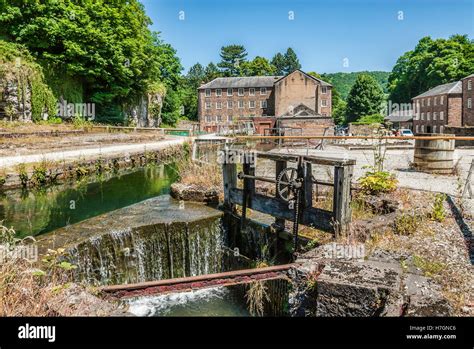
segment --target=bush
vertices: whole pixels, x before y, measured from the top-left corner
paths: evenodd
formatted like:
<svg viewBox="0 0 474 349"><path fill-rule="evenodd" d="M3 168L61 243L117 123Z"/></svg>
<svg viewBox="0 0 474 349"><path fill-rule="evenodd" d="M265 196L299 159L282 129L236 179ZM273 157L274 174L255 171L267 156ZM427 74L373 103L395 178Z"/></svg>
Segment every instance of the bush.
<svg viewBox="0 0 474 349"><path fill-rule="evenodd" d="M435 197L435 201L433 205L432 210L429 214L430 219L431 219L438 222L443 222L446 217L446 212L444 206L444 202L446 199L446 195L444 194L436 194Z"/></svg>
<svg viewBox="0 0 474 349"><path fill-rule="evenodd" d="M385 193L394 191L396 189L398 182L394 175L387 171L378 171L372 170L365 173L358 181L361 187L362 191L368 194L372 194L376 195L380 193Z"/></svg>
<svg viewBox="0 0 474 349"><path fill-rule="evenodd" d="M423 217L414 213L413 214L407 213L403 213L395 218L395 233L402 235L410 235L416 232L422 221Z"/></svg>

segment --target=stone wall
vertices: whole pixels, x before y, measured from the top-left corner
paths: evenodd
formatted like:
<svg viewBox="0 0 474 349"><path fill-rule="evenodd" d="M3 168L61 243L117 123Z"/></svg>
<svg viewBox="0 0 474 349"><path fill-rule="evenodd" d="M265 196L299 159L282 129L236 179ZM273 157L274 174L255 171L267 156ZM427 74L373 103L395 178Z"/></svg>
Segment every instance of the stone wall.
<svg viewBox="0 0 474 349"><path fill-rule="evenodd" d="M303 136L322 136L327 128L326 135L334 135L334 120L330 117L312 116L310 117L283 117L277 118L277 123L276 127L300 128Z"/></svg>
<svg viewBox="0 0 474 349"><path fill-rule="evenodd" d="M474 127L446 127L444 133L449 134L453 134L457 136L474 137ZM474 141L470 141L458 140L454 143L456 147L461 146L474 146Z"/></svg>

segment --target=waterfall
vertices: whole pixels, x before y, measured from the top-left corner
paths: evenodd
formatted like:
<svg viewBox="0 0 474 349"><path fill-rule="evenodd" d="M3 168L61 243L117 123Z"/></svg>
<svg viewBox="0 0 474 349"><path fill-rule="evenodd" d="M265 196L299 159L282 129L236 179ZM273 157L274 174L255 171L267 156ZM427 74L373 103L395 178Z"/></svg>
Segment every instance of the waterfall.
<svg viewBox="0 0 474 349"><path fill-rule="evenodd" d="M190 222L161 223L153 225L107 232L88 239L68 249L68 254L70 262L78 266L76 275L79 280L86 280L91 283L100 284L122 284L214 273L223 271L223 253L224 231L221 225L221 219L219 217L202 219Z"/></svg>

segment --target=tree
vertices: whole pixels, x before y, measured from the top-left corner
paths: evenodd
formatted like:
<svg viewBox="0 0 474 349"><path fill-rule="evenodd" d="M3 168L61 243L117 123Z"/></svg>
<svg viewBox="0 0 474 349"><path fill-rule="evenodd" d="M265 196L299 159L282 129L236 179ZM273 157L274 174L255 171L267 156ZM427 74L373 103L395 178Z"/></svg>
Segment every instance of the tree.
<svg viewBox="0 0 474 349"><path fill-rule="evenodd" d="M392 102L401 103L405 103L410 102L412 98L440 84L456 81L470 74L474 71L474 41L469 39L467 35L454 35L447 39L439 39L433 40L429 37L425 37L420 40L413 51L409 51L403 54L397 61L388 79L390 96L389 97Z"/></svg>
<svg viewBox="0 0 474 349"><path fill-rule="evenodd" d="M240 65L246 61L247 53L243 45L229 45L221 48L221 54L220 52L221 61L217 65L225 76L239 76L241 70Z"/></svg>
<svg viewBox="0 0 474 349"><path fill-rule="evenodd" d="M296 54L292 48L288 48L285 54L285 73L288 74L298 69L301 69L301 65L298 59Z"/></svg>
<svg viewBox="0 0 474 349"><path fill-rule="evenodd" d="M357 78L348 95L346 112L347 118L347 122L352 122L356 121L363 116L368 115L376 114L380 112L384 98L383 92L380 86L374 78L366 74L360 74Z"/></svg>
<svg viewBox="0 0 474 349"><path fill-rule="evenodd" d="M286 64L284 55L280 53L278 53L272 58L271 63L274 67L275 65L276 72L274 72L278 75L284 75L285 67Z"/></svg>
<svg viewBox="0 0 474 349"><path fill-rule="evenodd" d="M205 82L207 82L211 81L216 78L221 76L221 73L218 68L214 63L211 62L206 66L205 71Z"/></svg>
<svg viewBox="0 0 474 349"><path fill-rule="evenodd" d="M263 57L257 56L251 61L245 62L241 64L241 72L243 76L270 76L275 74L276 69L267 59Z"/></svg>
<svg viewBox="0 0 474 349"><path fill-rule="evenodd" d="M206 73L204 67L199 63L197 63L190 68L186 77L187 83L190 86L196 89L206 80Z"/></svg>

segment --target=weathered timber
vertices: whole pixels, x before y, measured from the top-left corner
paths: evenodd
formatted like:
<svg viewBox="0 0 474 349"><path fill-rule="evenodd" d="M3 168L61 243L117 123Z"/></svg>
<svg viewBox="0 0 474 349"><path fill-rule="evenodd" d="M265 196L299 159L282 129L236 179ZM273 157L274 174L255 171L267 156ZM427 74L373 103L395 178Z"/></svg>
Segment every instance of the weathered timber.
<svg viewBox="0 0 474 349"><path fill-rule="evenodd" d="M334 220L336 225L335 228L336 235L345 232L347 226L351 219L351 209L350 205L351 199L351 192L350 187L353 174L353 166L336 166L334 170L334 182L333 205Z"/></svg>
<svg viewBox="0 0 474 349"><path fill-rule="evenodd" d="M318 157L316 156L302 155L303 160L314 164L332 166L346 166L355 165L356 161L353 159L344 159L329 157ZM300 156L296 155L288 154L261 152L257 152L257 158L262 158L277 161L297 162Z"/></svg>
<svg viewBox="0 0 474 349"><path fill-rule="evenodd" d="M235 163L231 163L225 162L223 165L223 171L224 193L224 204L225 208L232 211L234 210L234 206L230 198L230 190L236 187L237 183L237 175L236 171L237 169Z"/></svg>
<svg viewBox="0 0 474 349"><path fill-rule="evenodd" d="M288 203L276 198L265 196L257 193L252 196L251 205L252 209L263 213L268 214L280 219L293 221L294 212L288 208ZM333 220L333 216L332 212L312 207L304 210L301 215L301 224L313 227L328 232L333 232L334 230L332 222ZM243 200L243 190L235 188L230 191L230 198L232 202L242 206Z"/></svg>

